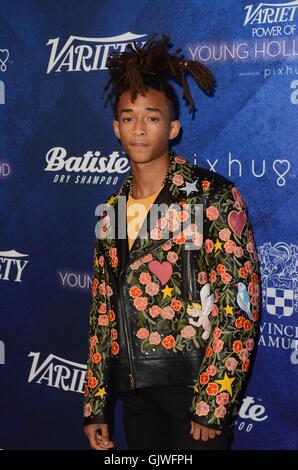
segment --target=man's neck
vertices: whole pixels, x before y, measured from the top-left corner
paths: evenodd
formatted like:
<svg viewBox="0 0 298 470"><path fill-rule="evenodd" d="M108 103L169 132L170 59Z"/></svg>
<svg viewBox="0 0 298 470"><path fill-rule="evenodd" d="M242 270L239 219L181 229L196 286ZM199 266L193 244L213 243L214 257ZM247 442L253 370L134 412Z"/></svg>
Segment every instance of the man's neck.
<svg viewBox="0 0 298 470"><path fill-rule="evenodd" d="M133 199L142 199L150 196L159 190L167 173L168 169L169 161L169 153L167 152L160 157L149 162L143 163L138 163L131 161L131 165L134 177L134 184Z"/></svg>

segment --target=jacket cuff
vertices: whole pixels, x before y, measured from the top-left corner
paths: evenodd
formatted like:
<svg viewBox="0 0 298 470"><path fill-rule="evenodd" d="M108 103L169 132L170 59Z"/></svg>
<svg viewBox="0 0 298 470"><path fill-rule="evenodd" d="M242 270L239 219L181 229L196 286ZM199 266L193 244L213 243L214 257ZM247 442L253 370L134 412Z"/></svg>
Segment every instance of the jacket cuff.
<svg viewBox="0 0 298 470"><path fill-rule="evenodd" d="M220 430L222 430L222 427L214 423L213 424L209 424L208 421L203 418L197 416L192 414L190 414L190 416L191 420L205 427L207 427L211 429Z"/></svg>
<svg viewBox="0 0 298 470"><path fill-rule="evenodd" d="M230 434L232 430L232 427L234 420L230 419L230 417L225 417L227 418L223 421L222 421L220 425L216 423L212 423L210 424L206 418L202 417L200 417L191 413L190 414L191 420L205 427L216 430L221 431L226 434Z"/></svg>
<svg viewBox="0 0 298 470"><path fill-rule="evenodd" d="M108 420L107 416L101 415L96 415L98 416L88 417L84 417L83 421L83 425L98 424L108 424L109 421Z"/></svg>

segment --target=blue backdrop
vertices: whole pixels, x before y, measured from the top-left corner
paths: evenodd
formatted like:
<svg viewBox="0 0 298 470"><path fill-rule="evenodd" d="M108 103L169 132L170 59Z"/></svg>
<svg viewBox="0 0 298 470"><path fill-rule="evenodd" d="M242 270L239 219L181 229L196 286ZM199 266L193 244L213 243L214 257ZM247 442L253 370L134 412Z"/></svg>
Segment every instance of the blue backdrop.
<svg viewBox="0 0 298 470"><path fill-rule="evenodd" d="M87 337L95 227L95 208L120 186L129 169L129 164L112 132L112 114L99 97L108 78L105 63L111 50L124 50L130 41L144 42L155 32L171 35L174 50L181 47L186 57L202 61L214 72L218 84L215 98L204 96L190 79L191 89L199 108L193 122L184 103L181 107L183 138L175 150L197 165L217 171L234 181L246 199L262 264L263 306L261 332L254 370L235 428L234 449L293 449L298 447L297 411L298 325L298 275L297 210L297 166L298 42L297 37L298 1L262 3L253 0L189 1L171 0L87 0L83 2L72 0L1 0L0 18L0 330L1 423L0 447L4 449L88 449L82 430L83 386L87 353ZM121 404L118 403L116 418L118 430L115 439L119 448L125 448L121 419Z"/></svg>

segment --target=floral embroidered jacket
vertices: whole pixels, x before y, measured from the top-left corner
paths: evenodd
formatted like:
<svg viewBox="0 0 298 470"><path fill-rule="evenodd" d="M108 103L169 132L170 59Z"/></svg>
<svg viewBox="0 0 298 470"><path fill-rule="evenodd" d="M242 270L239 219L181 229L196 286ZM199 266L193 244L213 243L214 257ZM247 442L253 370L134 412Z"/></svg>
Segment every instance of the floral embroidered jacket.
<svg viewBox="0 0 298 470"><path fill-rule="evenodd" d="M232 182L218 174L198 167L171 151L166 183L158 195L155 204L164 204L164 210L155 219L155 225L149 225L150 210L142 228L146 236L136 238L129 253L126 238L119 237L119 219L125 220L125 205L120 211L120 196L126 201L132 177L131 171L119 191L113 194L106 203L98 219L97 236L94 257L94 272L90 313L89 356L85 389L84 424L107 422L111 399L116 388L187 385L193 388L193 397L189 407L190 419L216 429L229 429L237 412L249 369L257 331L260 307L260 273L255 243L244 200ZM117 223L113 224L110 208L115 208ZM201 213L201 218L193 219L193 208ZM177 229L185 222L183 231Z"/></svg>

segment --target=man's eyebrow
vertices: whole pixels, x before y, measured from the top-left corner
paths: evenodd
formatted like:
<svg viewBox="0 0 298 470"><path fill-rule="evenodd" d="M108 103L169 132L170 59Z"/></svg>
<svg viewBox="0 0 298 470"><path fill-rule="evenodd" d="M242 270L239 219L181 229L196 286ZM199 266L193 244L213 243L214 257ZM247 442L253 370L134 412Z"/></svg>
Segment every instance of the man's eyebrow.
<svg viewBox="0 0 298 470"><path fill-rule="evenodd" d="M145 108L146 110L155 112L159 112L160 114L164 114L163 113L159 108L153 107L149 107Z"/></svg>
<svg viewBox="0 0 298 470"><path fill-rule="evenodd" d="M148 111L159 112L160 114L164 114L163 113L159 108L153 107L146 107L145 110ZM133 109L129 108L123 108L120 112L120 114L124 112L133 112Z"/></svg>

